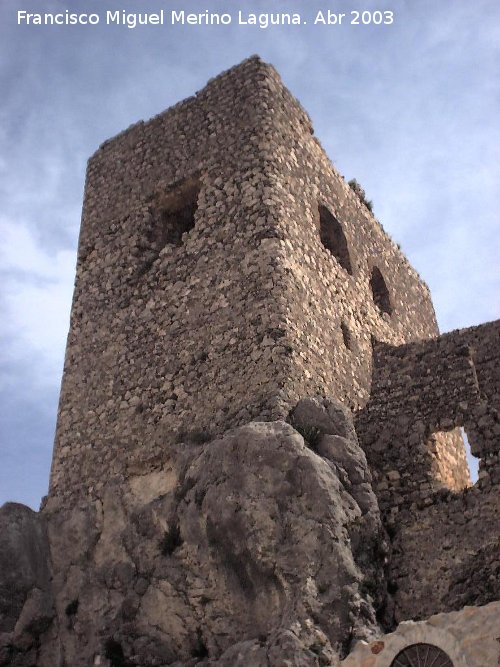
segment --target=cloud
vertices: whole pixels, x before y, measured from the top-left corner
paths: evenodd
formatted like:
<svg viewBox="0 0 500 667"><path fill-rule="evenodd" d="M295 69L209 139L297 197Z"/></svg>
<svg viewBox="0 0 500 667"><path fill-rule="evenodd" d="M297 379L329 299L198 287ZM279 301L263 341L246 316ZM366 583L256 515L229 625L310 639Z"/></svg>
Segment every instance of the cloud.
<svg viewBox="0 0 500 667"><path fill-rule="evenodd" d="M7 342L9 360L22 362L35 354L37 361L33 381L38 385L57 384L68 325L75 263L74 250L59 249L49 253L40 246L31 230L24 224L15 224L8 220L0 219L0 261L3 290L2 303L3 333Z"/></svg>
<svg viewBox="0 0 500 667"><path fill-rule="evenodd" d="M2 216L0 220L0 279L2 286L0 309L2 328L0 340L0 405L0 430L2 434L0 441L0 503L9 499L21 500L37 510L41 495L46 493L66 335L68 327L75 261L75 249L43 246L34 228Z"/></svg>

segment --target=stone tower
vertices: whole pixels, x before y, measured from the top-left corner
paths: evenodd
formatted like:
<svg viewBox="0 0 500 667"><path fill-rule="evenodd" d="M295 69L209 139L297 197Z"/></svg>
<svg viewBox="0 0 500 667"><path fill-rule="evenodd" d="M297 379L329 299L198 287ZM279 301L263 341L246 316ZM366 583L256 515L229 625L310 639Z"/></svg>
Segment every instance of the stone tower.
<svg viewBox="0 0 500 667"><path fill-rule="evenodd" d="M75 496L101 490L102 484L168 456L157 440L189 433L208 437L250 420L284 418L300 397L321 393L335 396L356 412L365 405L370 393L373 338L395 345L435 336L438 332L429 290L371 213L367 205L334 168L315 137L308 115L283 85L276 71L256 57L213 79L203 90L146 123L139 123L103 145L88 163L77 273L49 494ZM461 483L468 475L464 458L460 459L456 442L451 444Z"/></svg>

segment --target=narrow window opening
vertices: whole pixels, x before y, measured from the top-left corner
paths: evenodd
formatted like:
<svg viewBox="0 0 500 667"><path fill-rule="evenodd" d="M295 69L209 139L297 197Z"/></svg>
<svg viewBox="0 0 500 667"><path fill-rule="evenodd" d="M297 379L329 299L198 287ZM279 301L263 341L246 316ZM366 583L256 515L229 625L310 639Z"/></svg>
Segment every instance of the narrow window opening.
<svg viewBox="0 0 500 667"><path fill-rule="evenodd" d="M467 433L463 427L460 427L461 435L463 439L465 447L467 461L469 468L471 480L474 485L478 480L478 475L479 461L472 453Z"/></svg>
<svg viewBox="0 0 500 667"><path fill-rule="evenodd" d="M320 238L323 245L336 259L345 271L352 275L352 266L346 237L340 223L324 205L319 205Z"/></svg>
<svg viewBox="0 0 500 667"><path fill-rule="evenodd" d="M350 331L346 324L343 321L341 324L341 328L343 339L344 344L347 349L351 351L352 349L352 336Z"/></svg>
<svg viewBox="0 0 500 667"><path fill-rule="evenodd" d="M154 223L151 229L149 241L156 246L162 248L168 243L179 247L183 242L183 236L195 227L195 216L199 191L199 184L197 180L191 179L175 187L159 199L154 216Z"/></svg>
<svg viewBox="0 0 500 667"><path fill-rule="evenodd" d="M370 286L372 293L374 303L381 312L391 315L393 310L388 289L384 278L380 270L375 266L372 270L370 281Z"/></svg>
<svg viewBox="0 0 500 667"><path fill-rule="evenodd" d="M435 479L448 489L455 491L459 491L471 485L470 466L464 445L463 434L463 429L456 427L449 430L443 431L436 431L430 434L426 443L427 448L433 459L433 467Z"/></svg>

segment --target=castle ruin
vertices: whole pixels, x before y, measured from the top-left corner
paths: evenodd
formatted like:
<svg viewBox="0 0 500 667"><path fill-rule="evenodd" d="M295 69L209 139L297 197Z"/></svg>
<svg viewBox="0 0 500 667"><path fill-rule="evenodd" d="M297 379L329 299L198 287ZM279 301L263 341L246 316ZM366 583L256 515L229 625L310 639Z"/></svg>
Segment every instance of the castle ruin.
<svg viewBox="0 0 500 667"><path fill-rule="evenodd" d="M40 516L12 505L0 521L6 534L0 560L12 559L20 541L40 544L26 560L26 582L12 594L14 612L0 614L0 665L147 667L205 665L255 667L298 665L489 667L500 663L500 495L500 321L439 335L429 289L372 214L361 191L343 180L315 138L309 117L269 65L254 57L210 81L204 89L149 121L139 123L102 145L88 163L76 278L49 492ZM479 461L479 481L471 485L462 433Z"/></svg>

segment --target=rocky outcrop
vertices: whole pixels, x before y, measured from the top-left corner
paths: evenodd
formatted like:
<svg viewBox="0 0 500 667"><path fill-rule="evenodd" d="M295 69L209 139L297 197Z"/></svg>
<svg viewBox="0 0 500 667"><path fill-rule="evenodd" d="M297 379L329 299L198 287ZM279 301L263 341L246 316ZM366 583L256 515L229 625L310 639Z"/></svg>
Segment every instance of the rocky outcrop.
<svg viewBox="0 0 500 667"><path fill-rule="evenodd" d="M58 637L51 647L61 646L62 665L126 667L180 666L266 667L334 665L348 651L353 639L369 639L378 631L377 610L385 604L378 591L383 590L384 541L375 497L371 491L369 473L348 413L332 402L315 405L319 411L314 415L310 404L299 405L293 419L295 427L285 422L254 422L227 432L222 438L209 442L169 444L169 462L117 484L109 485L100 499L68 509L49 498L42 520L32 511L32 534L47 520L53 578L52 587L58 617ZM40 573L26 580L23 596L11 611L11 632L18 623L37 581L41 591L48 591L47 543L40 536ZM38 616L44 631L52 624L51 599L47 596Z"/></svg>
<svg viewBox="0 0 500 667"><path fill-rule="evenodd" d="M53 667L58 664L53 639L55 635L55 613L50 581L49 553L45 522L42 516L25 506L14 503L7 503L0 508L0 665L14 667L28 665L36 665L40 667Z"/></svg>

